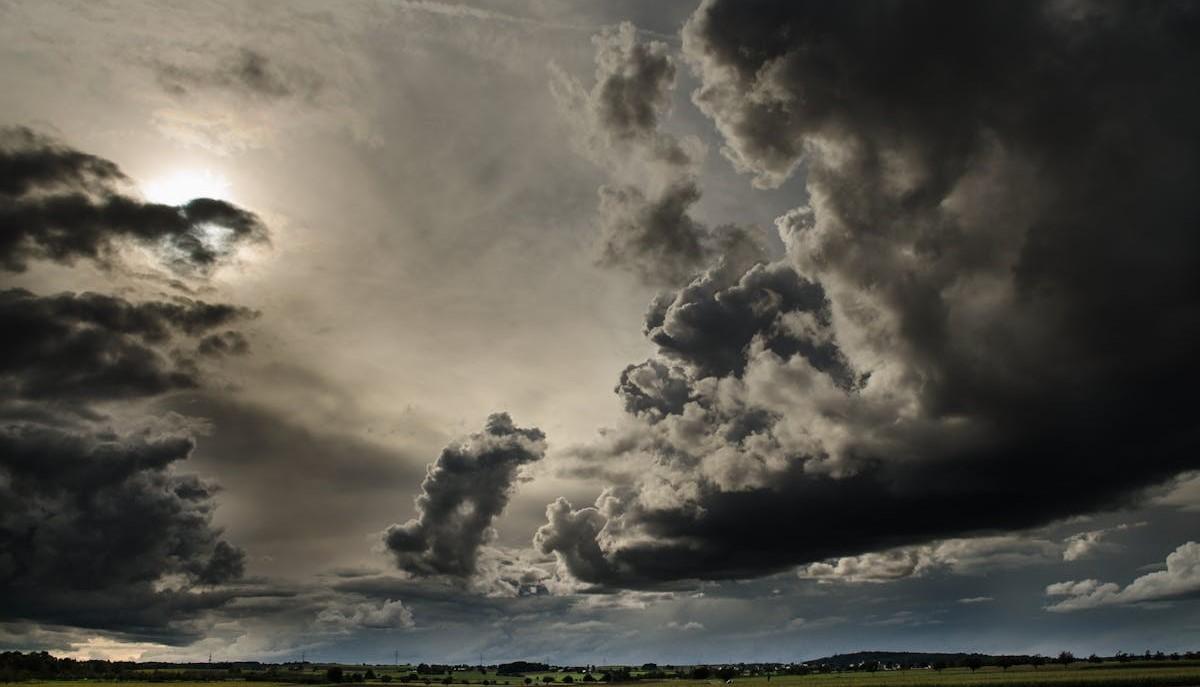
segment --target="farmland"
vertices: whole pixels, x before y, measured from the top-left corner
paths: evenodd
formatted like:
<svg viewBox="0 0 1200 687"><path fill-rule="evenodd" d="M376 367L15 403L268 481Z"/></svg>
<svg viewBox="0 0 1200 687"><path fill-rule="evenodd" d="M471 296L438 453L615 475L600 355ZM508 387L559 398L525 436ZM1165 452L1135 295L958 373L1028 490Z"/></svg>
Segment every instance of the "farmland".
<svg viewBox="0 0 1200 687"><path fill-rule="evenodd" d="M829 672L800 675L741 676L733 678L733 684L742 687L1193 687L1200 686L1200 663L1187 661L1168 665L1123 665L1112 663L1073 666L1047 665L1036 668L1029 666L1015 666L1005 670L995 666L986 666L974 671L964 668ZM248 679L228 679L193 681L174 680L160 672L156 675L144 674L141 679L29 681L20 683L29 687L95 687L97 683L116 682L129 687L160 687L165 680L173 687L212 687L218 681L222 687L282 687L296 684L295 679L284 678L277 682L260 673ZM570 684L579 685L583 680L583 674L550 672L534 673L519 676L458 670L447 674L421 676L415 683L443 684L448 677L451 684L497 684L524 685L527 677L533 684L545 684L548 676L554 685ZM641 687L715 687L725 682L717 678L706 680L673 678L657 680L636 680ZM370 666L374 680L366 680L366 684L395 684L402 675L411 675L412 669L406 666ZM312 671L315 683L322 684L327 666ZM366 671L364 666L342 666L343 672Z"/></svg>

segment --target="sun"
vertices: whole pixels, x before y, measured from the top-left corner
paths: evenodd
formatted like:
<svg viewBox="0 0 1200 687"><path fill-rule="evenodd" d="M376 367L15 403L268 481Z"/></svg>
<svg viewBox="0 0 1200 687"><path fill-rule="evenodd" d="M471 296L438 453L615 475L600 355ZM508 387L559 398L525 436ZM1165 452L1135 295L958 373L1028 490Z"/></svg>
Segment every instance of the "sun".
<svg viewBox="0 0 1200 687"><path fill-rule="evenodd" d="M184 204L195 198L210 198L224 200L231 200L231 185L225 177L207 169L183 169L152 180L142 186L142 194L151 202L175 206Z"/></svg>

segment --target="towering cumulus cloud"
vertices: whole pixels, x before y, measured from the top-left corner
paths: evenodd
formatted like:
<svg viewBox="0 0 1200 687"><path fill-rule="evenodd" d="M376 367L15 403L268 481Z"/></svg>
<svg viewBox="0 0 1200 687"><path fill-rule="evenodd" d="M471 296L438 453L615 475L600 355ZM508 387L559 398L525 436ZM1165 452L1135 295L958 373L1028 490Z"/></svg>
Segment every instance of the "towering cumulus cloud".
<svg viewBox="0 0 1200 687"><path fill-rule="evenodd" d="M506 413L490 415L483 431L445 448L435 463L430 466L415 503L418 516L401 525L391 525L384 534L385 546L395 557L398 567L416 576L443 575L466 578L476 572L479 549L493 537L492 523L504 510L521 467L541 459L545 450L544 435L538 428L517 428Z"/></svg>
<svg viewBox="0 0 1200 687"><path fill-rule="evenodd" d="M106 262L118 241L130 241L154 249L165 262L176 270L203 271L212 267L244 242L266 241L267 231L254 214L217 199L197 198L177 207L145 202L124 192L122 186L128 181L114 163L69 148L24 128L0 128L0 269L23 271L32 258L68 263L82 258Z"/></svg>
<svg viewBox="0 0 1200 687"><path fill-rule="evenodd" d="M684 54L701 83L692 97L725 137L724 154L760 187L776 187L799 169L806 175L807 199L777 222L788 258L738 275L711 269L652 305L645 331L659 349L653 361L627 369L618 388L632 417L581 456L615 481L592 508L552 503L536 543L577 578L602 586L651 586L672 580L761 574L804 563L962 535L1019 528L1123 504L1200 461L1188 395L1199 380L1191 358L1200 341L1200 205L1194 191L1200 183L1200 94L1190 86L1200 65L1200 9L1189 4L916 1L899 3L739 2L705 1L684 27Z"/></svg>
<svg viewBox="0 0 1200 687"><path fill-rule="evenodd" d="M172 643L192 641L203 632L202 614L230 600L228 584L243 575L244 555L212 523L216 485L175 471L193 450L192 421L178 416L148 417L145 404L172 391L202 386L212 348L223 354L245 353L249 344L237 327L257 314L242 307L180 298L138 302L100 293L41 295L15 288L0 290L0 498L0 621L87 628L125 637ZM200 198L177 208L145 203L121 192L125 178L112 162L70 149L22 128L0 132L0 268L19 271L42 259L68 264L82 257L107 262L119 241L133 241L152 248L171 267L195 268L200 276L241 241L265 238L265 230L251 213L221 201ZM210 242L213 229L227 233L222 246Z"/></svg>
<svg viewBox="0 0 1200 687"><path fill-rule="evenodd" d="M639 41L634 26L627 22L593 37L596 48L596 82L590 90L560 72L552 86L564 107L579 122L582 145L592 159L611 170L618 183L599 188L601 225L600 265L627 270L648 284L673 286L685 283L691 275L723 256L728 260L756 259L762 251L756 237L744 228L728 226L712 229L694 220L689 213L701 197L695 167L705 149L696 138L680 138L661 130L662 119L669 113L677 68L666 44L660 41Z"/></svg>

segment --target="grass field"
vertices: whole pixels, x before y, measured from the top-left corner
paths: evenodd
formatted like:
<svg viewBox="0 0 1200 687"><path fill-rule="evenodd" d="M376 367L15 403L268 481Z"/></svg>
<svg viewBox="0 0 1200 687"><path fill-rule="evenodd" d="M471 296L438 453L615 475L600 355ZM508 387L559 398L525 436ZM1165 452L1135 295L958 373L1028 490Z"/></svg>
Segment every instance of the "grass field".
<svg viewBox="0 0 1200 687"><path fill-rule="evenodd" d="M898 671L858 672L800 675L775 675L769 680L765 677L738 677L733 680L735 687L1200 687L1200 665L1190 663L1185 665L1125 666L1107 665L1043 666L1035 670L1029 666L1017 666L1005 671L997 667L986 667L973 672L965 668L950 668L940 671L917 669ZM285 682L230 680L196 682L166 681L120 681L121 687L296 687ZM483 679L523 687L523 677L456 671L452 678L457 685L466 681L478 686ZM632 683L640 687L714 687L725 684L720 680L669 679L654 681L645 680ZM78 680L74 681L37 681L18 683L27 687L93 687L104 680ZM559 686L565 673L528 673L538 686L545 675L553 676ZM592 683L580 683L581 674L571 674L575 680L574 687ZM376 667L376 674L389 672L385 667ZM379 681L367 681L367 685L383 687ZM403 683L393 681L388 687L400 687ZM347 671L355 670L356 666L342 666ZM440 685L440 679L433 679L433 685Z"/></svg>
<svg viewBox="0 0 1200 687"><path fill-rule="evenodd" d="M940 671L917 669L900 671L850 672L823 674L773 676L769 682L766 677L743 677L734 679L734 686L743 687L1027 687L1200 687L1200 666L1160 667L1078 667L1044 666L1035 670L1025 665L1004 671L996 667L986 667L973 672L965 668L950 668ZM701 681L664 680L637 683L646 687L682 687L689 684L705 684ZM724 684L718 680L710 680L711 685Z"/></svg>

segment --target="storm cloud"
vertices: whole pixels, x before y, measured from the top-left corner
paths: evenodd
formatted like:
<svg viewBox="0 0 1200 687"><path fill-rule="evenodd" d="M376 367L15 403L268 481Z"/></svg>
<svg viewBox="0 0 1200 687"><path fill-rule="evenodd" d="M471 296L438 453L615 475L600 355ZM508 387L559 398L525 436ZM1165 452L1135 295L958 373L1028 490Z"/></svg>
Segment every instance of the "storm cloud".
<svg viewBox="0 0 1200 687"><path fill-rule="evenodd" d="M225 201L199 197L177 207L146 202L127 193L128 180L114 163L69 148L60 143L22 127L0 129L0 235L0 269L23 272L31 260L47 260L67 264L83 258L106 264L112 261L118 241L128 241L152 249L164 264L178 271L205 271L231 256L240 244L266 241L268 231L256 216Z"/></svg>
<svg viewBox="0 0 1200 687"><path fill-rule="evenodd" d="M725 137L724 154L761 187L778 187L799 168L806 173L807 200L776 221L788 259L709 286L704 275L652 305L646 328L661 364L686 370L687 392L679 382L619 386L634 417L580 456L599 462L614 482L591 509L554 503L536 541L578 578L602 586L651 586L681 579L756 576L793 566L942 539L1033 527L1063 517L1137 503L1147 488L1196 466L1196 437L1184 394L1197 383L1190 355L1200 341L1197 144L1200 98L1188 85L1200 59L1193 36L1200 14L1190 5L914 2L877 4L704 2L684 28L684 56L702 83L693 98ZM1087 487L1062 489L1084 475Z"/></svg>
<svg viewBox="0 0 1200 687"><path fill-rule="evenodd" d="M176 389L199 387L203 375L186 350L207 331L250 317L250 312L237 307L188 301L131 303L120 298L92 293L40 297L19 289L0 292L0 321L8 334L0 351L0 564L0 619L88 627L166 643L190 642L201 631L194 624L203 612L226 603L231 596L218 587L242 575L244 555L212 525L215 484L175 471L194 449L193 422L177 415L128 424L108 415L105 402L151 398Z"/></svg>
<svg viewBox="0 0 1200 687"><path fill-rule="evenodd" d="M137 303L99 293L61 294L42 298L22 289L0 290L0 327L10 333L0 345L0 389L7 398L93 401L148 396L175 389L198 387L198 372L189 346L197 346L202 354L218 348L226 352L246 352L248 344L240 333L230 330L217 335L205 332L254 317L254 312L236 306L181 299L173 302L153 301Z"/></svg>
<svg viewBox="0 0 1200 687"><path fill-rule="evenodd" d="M480 548L494 538L492 522L504 511L522 466L541 460L545 451L544 434L536 428L518 428L505 412L489 416L483 431L447 446L434 464L430 465L415 504L418 515L404 524L391 525L384 534L384 542L400 569L417 576L442 575L464 578L476 573Z"/></svg>
<svg viewBox="0 0 1200 687"><path fill-rule="evenodd" d="M248 352L248 342L237 328L258 314L240 306L181 298L140 301L94 292L39 295L22 288L0 291L0 442L0 620L88 628L133 639L178 644L192 641L203 634L203 616L234 597L225 586L243 575L245 555L213 525L216 484L178 470L194 449L197 420L173 413L157 417L129 411L137 404L182 389L198 389L206 378L201 356L217 348L228 355ZM144 203L120 190L127 180L113 163L66 147L21 127L0 132L0 262L9 271L24 271L31 260L48 260L69 264L82 257L107 262L116 242L128 239L155 248L171 264L204 269L229 252L207 242L208 231L229 231L228 244L265 238L265 230L253 215L216 199L197 199L177 208Z"/></svg>
<svg viewBox="0 0 1200 687"><path fill-rule="evenodd" d="M169 643L194 640L197 630L190 625L202 612L227 602L230 596L214 586L241 576L244 554L224 540L211 523L214 486L198 479L174 474L172 465L187 458L194 444L185 434L145 431L123 434L101 431L91 426L72 427L6 419L0 433L0 512L0 618L93 628Z"/></svg>

